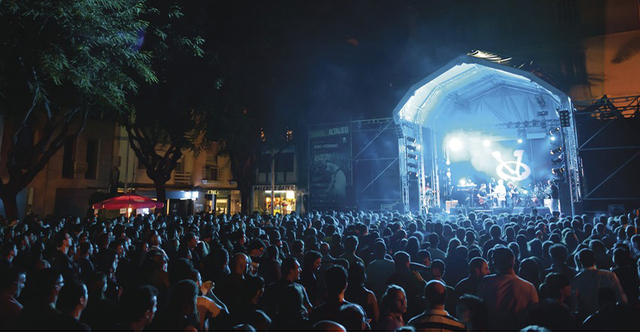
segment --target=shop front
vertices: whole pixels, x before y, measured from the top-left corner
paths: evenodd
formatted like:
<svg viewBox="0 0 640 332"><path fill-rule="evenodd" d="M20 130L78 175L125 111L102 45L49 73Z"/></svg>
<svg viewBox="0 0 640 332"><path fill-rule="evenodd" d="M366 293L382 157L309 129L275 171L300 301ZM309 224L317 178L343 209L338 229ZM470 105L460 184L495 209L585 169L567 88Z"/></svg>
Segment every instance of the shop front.
<svg viewBox="0 0 640 332"><path fill-rule="evenodd" d="M240 198L240 194L239 190L223 189L217 190L207 190L205 197L204 209L208 212L215 212L215 214L233 214L241 212Z"/></svg>
<svg viewBox="0 0 640 332"><path fill-rule="evenodd" d="M253 188L253 210L262 213L271 212L273 207L273 213L289 214L293 212L297 212L297 207L298 195L296 185L275 185L273 188L273 201L272 198L272 189L271 185L255 185Z"/></svg>

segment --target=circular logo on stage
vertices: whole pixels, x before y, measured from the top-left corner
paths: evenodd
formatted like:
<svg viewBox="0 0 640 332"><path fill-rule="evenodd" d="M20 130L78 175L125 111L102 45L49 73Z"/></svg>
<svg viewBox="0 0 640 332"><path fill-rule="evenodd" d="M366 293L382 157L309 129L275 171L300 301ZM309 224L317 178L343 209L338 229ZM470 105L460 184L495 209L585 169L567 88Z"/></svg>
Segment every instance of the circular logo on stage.
<svg viewBox="0 0 640 332"><path fill-rule="evenodd" d="M522 162L522 156L525 150L516 150L512 153L516 159L515 161L507 161L503 160L500 151L494 151L492 155L499 163L496 168L496 172L499 177L507 181L519 182L529 177L531 173L530 167Z"/></svg>

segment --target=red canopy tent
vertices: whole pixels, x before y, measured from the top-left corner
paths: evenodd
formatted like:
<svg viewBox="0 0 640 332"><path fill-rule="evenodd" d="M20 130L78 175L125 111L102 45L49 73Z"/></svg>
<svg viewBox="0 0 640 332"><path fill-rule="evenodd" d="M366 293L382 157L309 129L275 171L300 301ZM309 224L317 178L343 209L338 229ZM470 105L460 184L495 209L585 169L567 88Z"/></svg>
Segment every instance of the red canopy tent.
<svg viewBox="0 0 640 332"><path fill-rule="evenodd" d="M133 209L150 208L160 208L164 207L164 203L155 201L149 198L133 194L125 194L120 196L112 198L106 200L92 205L92 209L116 209L129 208Z"/></svg>

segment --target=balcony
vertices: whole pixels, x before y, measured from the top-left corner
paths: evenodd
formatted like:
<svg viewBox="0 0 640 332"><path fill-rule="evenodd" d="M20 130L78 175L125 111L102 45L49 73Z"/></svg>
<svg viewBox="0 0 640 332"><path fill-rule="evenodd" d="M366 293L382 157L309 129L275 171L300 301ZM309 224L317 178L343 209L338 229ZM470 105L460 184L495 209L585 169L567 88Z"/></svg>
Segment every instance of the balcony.
<svg viewBox="0 0 640 332"><path fill-rule="evenodd" d="M192 176L191 178L192 173L191 172L179 171L175 171L174 174L174 184L179 185L188 185L192 184Z"/></svg>

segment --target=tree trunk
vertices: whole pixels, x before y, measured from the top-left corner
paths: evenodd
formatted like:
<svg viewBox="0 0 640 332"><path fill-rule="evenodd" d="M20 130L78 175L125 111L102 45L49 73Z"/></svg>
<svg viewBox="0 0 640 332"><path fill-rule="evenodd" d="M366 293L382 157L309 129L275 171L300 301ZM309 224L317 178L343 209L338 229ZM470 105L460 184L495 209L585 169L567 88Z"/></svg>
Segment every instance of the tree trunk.
<svg viewBox="0 0 640 332"><path fill-rule="evenodd" d="M6 218L9 222L12 220L19 218L19 215L17 201L17 193L7 192L3 192L0 197L4 205L4 207Z"/></svg>
<svg viewBox="0 0 640 332"><path fill-rule="evenodd" d="M247 215L251 212L250 201L250 197L251 193L250 186L243 184L245 183L240 184L239 186L241 198L241 213L245 215ZM250 188L245 188L248 187Z"/></svg>
<svg viewBox="0 0 640 332"><path fill-rule="evenodd" d="M156 188L156 191L157 201L165 204L163 208L156 208L155 211L157 213L162 213L166 210L167 206L166 197L166 181L158 181L154 179L154 183Z"/></svg>

